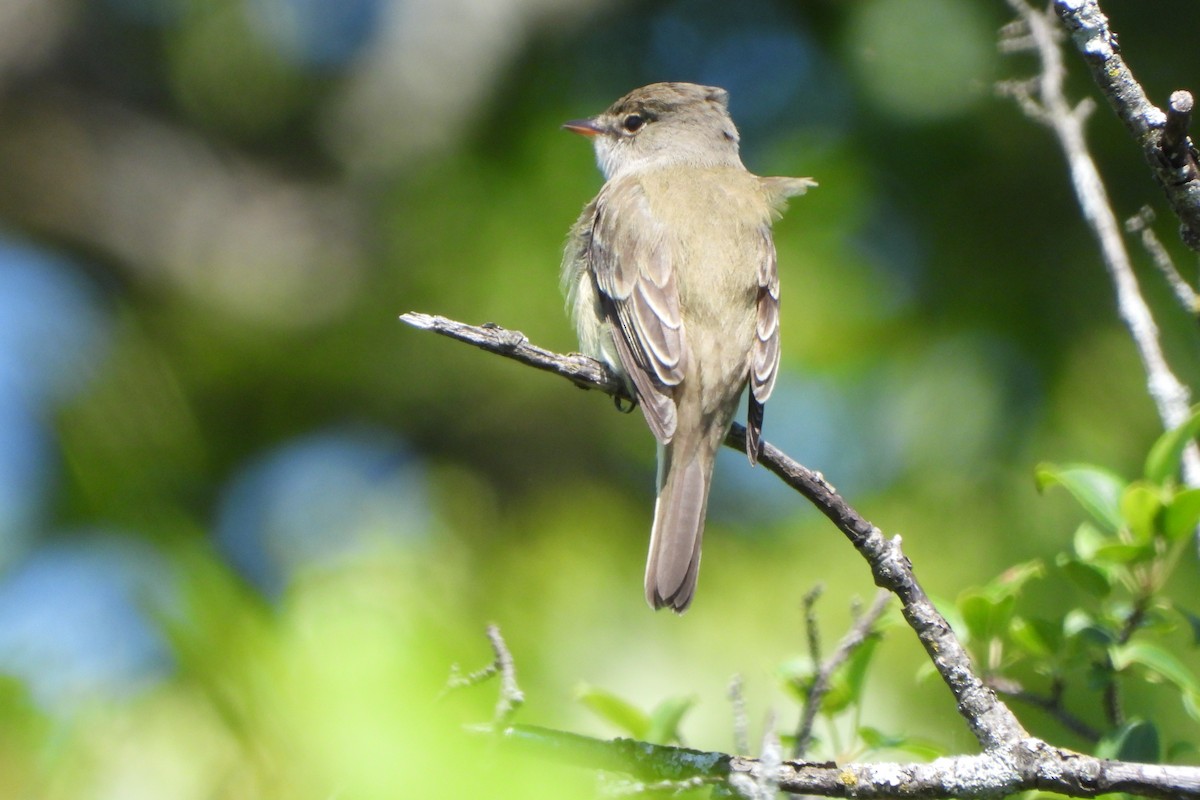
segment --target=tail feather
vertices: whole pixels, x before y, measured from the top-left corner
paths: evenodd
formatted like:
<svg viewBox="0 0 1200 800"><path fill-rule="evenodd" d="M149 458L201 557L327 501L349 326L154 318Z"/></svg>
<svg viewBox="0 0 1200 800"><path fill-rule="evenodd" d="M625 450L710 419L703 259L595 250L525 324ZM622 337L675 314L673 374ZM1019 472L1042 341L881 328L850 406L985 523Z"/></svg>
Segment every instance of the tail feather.
<svg viewBox="0 0 1200 800"><path fill-rule="evenodd" d="M674 443L665 447L660 455L660 486L656 506L645 579L646 600L654 609L669 607L681 614L691 602L696 586L701 550L701 543L714 454L709 454L702 448L676 460Z"/></svg>
<svg viewBox="0 0 1200 800"><path fill-rule="evenodd" d="M746 450L751 466L756 466L761 453L762 445L762 430L764 415L764 404L758 401L752 392L748 392L748 408L746 430Z"/></svg>

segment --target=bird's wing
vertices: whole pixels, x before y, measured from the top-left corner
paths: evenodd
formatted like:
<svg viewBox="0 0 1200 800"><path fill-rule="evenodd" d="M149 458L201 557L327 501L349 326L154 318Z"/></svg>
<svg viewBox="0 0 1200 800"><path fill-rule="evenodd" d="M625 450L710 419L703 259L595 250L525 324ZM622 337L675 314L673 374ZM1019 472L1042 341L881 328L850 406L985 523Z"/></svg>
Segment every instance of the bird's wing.
<svg viewBox="0 0 1200 800"><path fill-rule="evenodd" d="M746 447L750 463L756 463L760 452L763 409L775 385L780 357L779 306L779 282L776 252L768 224L760 228L757 258L759 268L756 325L756 336L751 355L750 380L751 392L749 400ZM790 197L802 195L818 184L810 178L766 177L758 179L773 210L773 217L778 218Z"/></svg>
<svg viewBox="0 0 1200 800"><path fill-rule="evenodd" d="M676 408L672 391L683 380L686 358L685 338L669 237L663 223L653 215L641 184L634 180L619 180L608 183L596 201L587 259L605 314L612 325L618 356L633 385L648 424L658 441L666 445L673 438L676 426Z"/></svg>
<svg viewBox="0 0 1200 800"><path fill-rule="evenodd" d="M749 399L746 450L751 463L756 463L760 452L763 409L774 387L780 359L779 282L776 251L768 226L764 225L757 240L758 278L758 289L756 311L756 337L752 347L750 365L750 377L751 394Z"/></svg>

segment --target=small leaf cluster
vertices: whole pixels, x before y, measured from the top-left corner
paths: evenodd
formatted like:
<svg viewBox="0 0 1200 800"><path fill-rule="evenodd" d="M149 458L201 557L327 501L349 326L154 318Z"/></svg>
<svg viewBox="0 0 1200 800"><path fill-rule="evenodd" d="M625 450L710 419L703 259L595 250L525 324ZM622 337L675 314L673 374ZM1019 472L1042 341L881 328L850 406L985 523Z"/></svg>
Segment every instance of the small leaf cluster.
<svg viewBox="0 0 1200 800"><path fill-rule="evenodd" d="M1200 428L1200 413L1161 437L1148 454L1142 477L1130 481L1094 464L1041 465L1036 472L1039 489L1064 488L1087 513L1073 535L1070 548L1056 555L1049 565L1038 560L1013 567L986 585L963 592L955 604L964 635L991 685L1001 693L1042 708L1072 731L1091 741L1098 756L1153 762L1179 755L1188 745L1181 743L1164 749L1155 722L1126 716L1123 702L1130 680L1168 686L1191 718L1200 722L1200 680L1164 642L1177 630L1190 631L1193 645L1200 643L1200 617L1167 592L1169 580L1195 540L1200 522L1200 489L1186 487L1177 478L1183 452ZM1069 610L1026 608L1023 602L1033 581L1046 578L1074 586L1080 601Z"/></svg>

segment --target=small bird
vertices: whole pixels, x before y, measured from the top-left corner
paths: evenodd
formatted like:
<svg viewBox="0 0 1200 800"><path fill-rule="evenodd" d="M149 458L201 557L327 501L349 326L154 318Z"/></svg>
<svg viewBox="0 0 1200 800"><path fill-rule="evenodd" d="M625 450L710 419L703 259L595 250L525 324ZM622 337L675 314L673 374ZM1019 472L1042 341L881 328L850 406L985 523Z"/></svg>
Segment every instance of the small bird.
<svg viewBox="0 0 1200 800"><path fill-rule="evenodd" d="M596 117L566 122L563 128L591 138L606 183L571 228L561 275L583 353L605 363L626 381L658 443L657 497L645 577L646 600L654 609L669 607L681 614L691 603L697 581L704 521L716 454L736 412L743 389L750 384L746 450L752 466L760 454L763 410L775 384L780 356L779 283L771 223L781 215L787 199L817 185L809 178L758 177L744 168L739 155L739 134L728 112L728 94L724 89L687 83L657 83L633 90Z"/></svg>

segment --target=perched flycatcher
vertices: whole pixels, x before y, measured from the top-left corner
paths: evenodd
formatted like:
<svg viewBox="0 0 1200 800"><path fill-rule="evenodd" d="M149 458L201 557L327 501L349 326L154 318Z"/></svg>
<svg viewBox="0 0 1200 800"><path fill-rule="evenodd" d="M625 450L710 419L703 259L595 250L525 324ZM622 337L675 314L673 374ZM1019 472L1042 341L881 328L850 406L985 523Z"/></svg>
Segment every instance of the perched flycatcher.
<svg viewBox="0 0 1200 800"><path fill-rule="evenodd" d="M771 224L782 212L786 199L816 184L806 178L759 178L745 169L739 157L739 134L727 111L728 93L723 89L684 83L657 83L631 91L598 116L566 123L564 128L591 138L606 183L573 226L564 257L563 279L583 352L602 361L624 378L658 443L657 497L645 578L646 599L652 607L685 611L692 599L698 575L703 527L716 453L731 424L745 385L750 385L746 454L754 465L760 452L763 409L775 382L780 357L779 284Z"/></svg>

